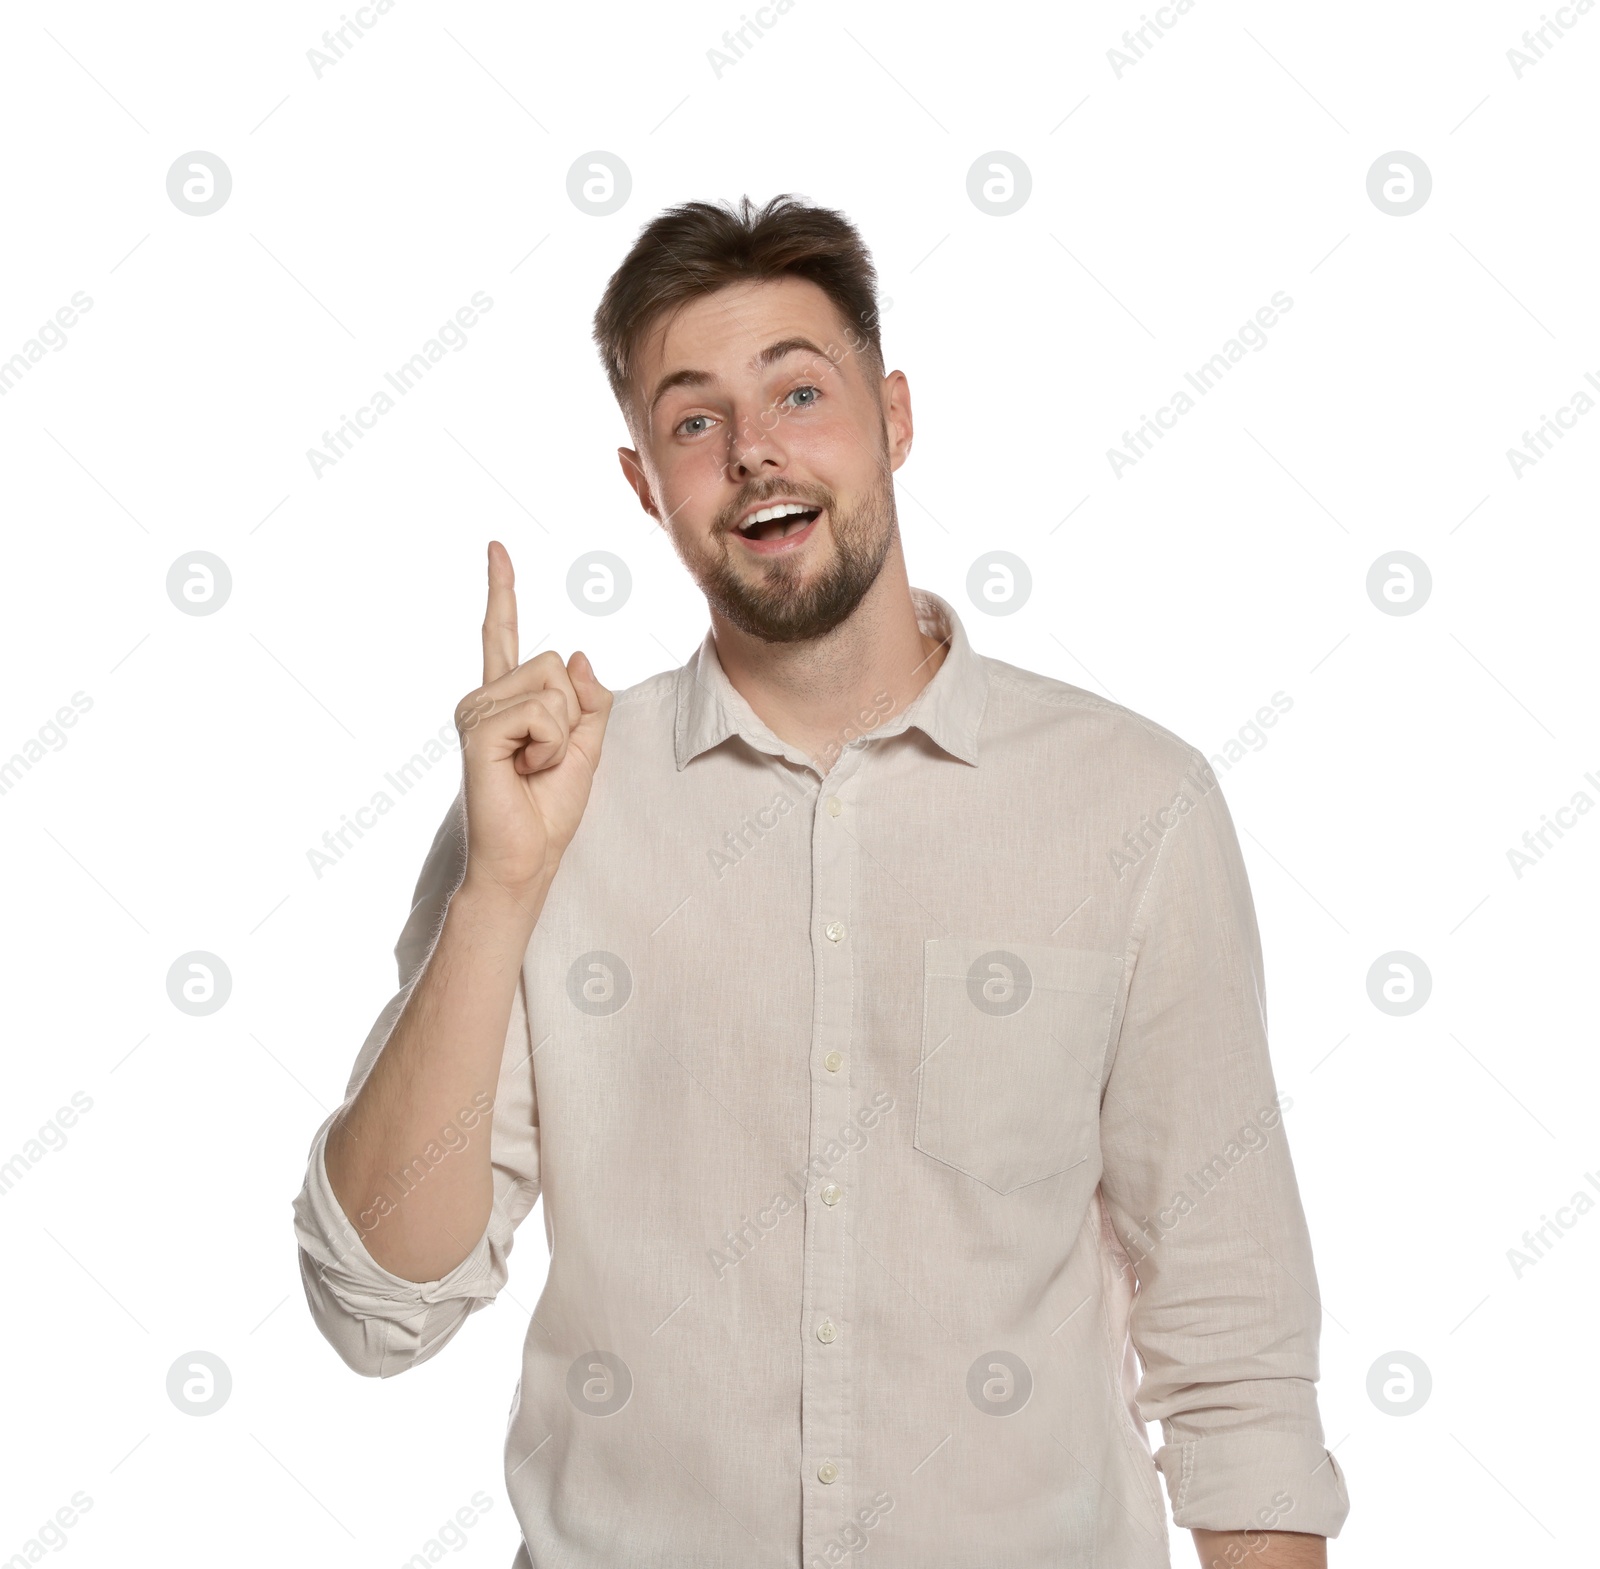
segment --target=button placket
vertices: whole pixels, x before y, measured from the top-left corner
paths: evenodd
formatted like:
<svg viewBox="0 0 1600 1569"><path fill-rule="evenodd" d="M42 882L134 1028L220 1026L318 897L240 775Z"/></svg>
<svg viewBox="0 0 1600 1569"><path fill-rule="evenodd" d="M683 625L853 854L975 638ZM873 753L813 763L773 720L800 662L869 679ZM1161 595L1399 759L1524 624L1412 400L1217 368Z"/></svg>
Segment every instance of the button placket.
<svg viewBox="0 0 1600 1569"><path fill-rule="evenodd" d="M850 1476L851 1350L848 1331L854 1290L853 1259L840 1202L844 1186L824 1166L827 1148L851 1119L851 1034L855 1005L854 834L846 829L844 792L866 761L866 748L847 748L814 800L812 819L812 914L814 975L811 1101L808 1159L818 1161L806 1191L802 1323L810 1327L802 1337L802 1559L808 1563L838 1531L852 1508Z"/></svg>

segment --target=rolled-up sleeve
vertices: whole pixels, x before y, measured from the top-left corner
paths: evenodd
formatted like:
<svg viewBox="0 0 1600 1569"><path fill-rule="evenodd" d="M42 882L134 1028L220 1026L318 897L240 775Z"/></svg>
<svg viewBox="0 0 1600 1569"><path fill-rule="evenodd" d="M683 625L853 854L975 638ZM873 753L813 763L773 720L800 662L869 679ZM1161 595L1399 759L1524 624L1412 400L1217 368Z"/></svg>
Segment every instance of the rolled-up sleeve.
<svg viewBox="0 0 1600 1569"><path fill-rule="evenodd" d="M1142 1418L1161 1423L1164 1442L1157 1454L1178 1526L1218 1530L1277 1529L1336 1537L1350 1507L1344 1479L1325 1443L1315 1393L1321 1313L1311 1247L1269 1058L1262 958L1250 889L1232 820L1210 767L1197 752L1157 818L1162 834L1130 935L1133 973L1101 1100L1102 1190L1139 1280L1128 1328L1143 1369L1136 1399Z"/></svg>
<svg viewBox="0 0 1600 1569"><path fill-rule="evenodd" d="M301 1275L314 1322L347 1365L367 1377L389 1377L429 1359L453 1337L471 1313L493 1301L508 1277L508 1260L516 1228L533 1208L539 1193L539 1129L524 975L518 976L492 1115L467 1130L460 1114L455 1121L467 1139L490 1133L493 1200L485 1230L468 1255L439 1280L420 1283L397 1277L373 1259L331 1189L323 1162L326 1141L337 1111L324 1120L312 1140L304 1185L292 1204ZM437 832L417 883L411 914L395 947L401 989L387 1001L361 1049L347 1087L346 1102L355 1094L378 1057L433 946L448 903L464 869L463 820L459 795ZM442 1128L441 1157L448 1160L453 1136Z"/></svg>

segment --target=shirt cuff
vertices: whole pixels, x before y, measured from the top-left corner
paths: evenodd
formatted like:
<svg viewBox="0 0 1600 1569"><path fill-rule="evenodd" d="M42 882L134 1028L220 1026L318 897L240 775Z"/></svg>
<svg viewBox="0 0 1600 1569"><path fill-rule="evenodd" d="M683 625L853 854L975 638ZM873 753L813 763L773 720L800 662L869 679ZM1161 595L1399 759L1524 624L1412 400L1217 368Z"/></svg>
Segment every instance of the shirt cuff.
<svg viewBox="0 0 1600 1569"><path fill-rule="evenodd" d="M1323 1445L1300 1434L1252 1431L1228 1433L1164 1444L1154 1456L1164 1476L1175 1523L1181 1528L1223 1531L1276 1530L1337 1537L1350 1508L1345 1480L1332 1454Z"/></svg>
<svg viewBox="0 0 1600 1569"><path fill-rule="evenodd" d="M393 1274L372 1257L338 1201L326 1173L324 1153L328 1128L324 1125L313 1144L304 1185L294 1201L295 1233L300 1247L302 1276L313 1316L348 1365L369 1376L389 1376L433 1355L472 1309L496 1295L488 1226L469 1255L436 1281L415 1282Z"/></svg>

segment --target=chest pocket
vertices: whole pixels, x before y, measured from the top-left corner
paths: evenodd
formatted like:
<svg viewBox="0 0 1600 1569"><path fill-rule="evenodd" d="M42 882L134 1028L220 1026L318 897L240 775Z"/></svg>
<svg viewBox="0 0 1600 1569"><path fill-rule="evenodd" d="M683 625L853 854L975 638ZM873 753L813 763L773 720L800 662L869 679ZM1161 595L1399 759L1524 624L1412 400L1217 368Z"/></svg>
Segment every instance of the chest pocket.
<svg viewBox="0 0 1600 1569"><path fill-rule="evenodd" d="M962 937L925 942L922 1045L914 1139L915 1148L1004 1194L1079 1165L1097 1151L1101 1072L1122 972L1122 956L1053 945Z"/></svg>

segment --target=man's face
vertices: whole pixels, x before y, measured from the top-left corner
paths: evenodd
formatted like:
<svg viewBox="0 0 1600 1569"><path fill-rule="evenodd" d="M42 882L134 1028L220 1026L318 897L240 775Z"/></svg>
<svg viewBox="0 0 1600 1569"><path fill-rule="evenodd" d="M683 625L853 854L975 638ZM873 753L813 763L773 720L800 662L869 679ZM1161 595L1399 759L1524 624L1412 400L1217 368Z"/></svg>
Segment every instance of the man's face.
<svg viewBox="0 0 1600 1569"><path fill-rule="evenodd" d="M901 372L880 379L857 350L865 337L847 329L826 293L805 279L783 279L730 285L693 301L650 330L635 365L638 451L619 448L623 469L647 510L667 527L678 553L713 607L741 630L768 643L817 638L847 619L873 584L897 535L892 473L902 463L911 438L909 393ZM757 522L756 513L790 502L806 512Z"/></svg>

